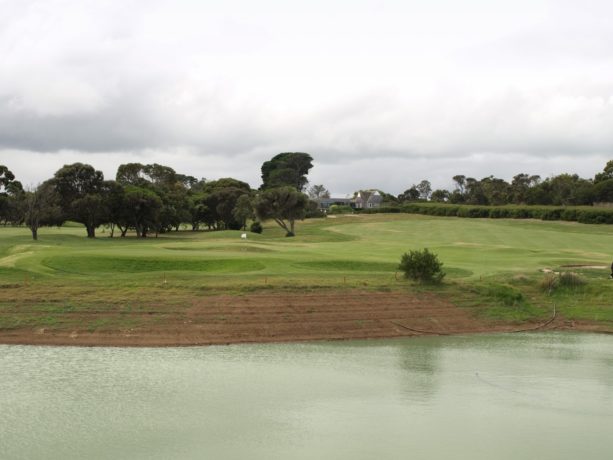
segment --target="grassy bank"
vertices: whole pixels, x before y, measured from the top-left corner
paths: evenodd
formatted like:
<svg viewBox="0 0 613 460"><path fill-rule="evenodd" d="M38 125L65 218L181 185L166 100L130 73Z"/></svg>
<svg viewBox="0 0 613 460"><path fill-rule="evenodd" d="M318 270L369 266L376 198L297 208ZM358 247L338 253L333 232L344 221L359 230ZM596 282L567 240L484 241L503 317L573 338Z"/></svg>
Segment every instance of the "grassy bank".
<svg viewBox="0 0 613 460"><path fill-rule="evenodd" d="M541 321L549 316L555 303L559 314L568 321L586 321L613 330L613 282L607 279L609 266L613 255L613 233L608 226L528 220L467 219L415 215L377 214L310 220L299 224L296 238L285 238L281 230L270 224L261 235L250 234L247 240L241 240L239 232L178 232L144 240L133 238L108 238L101 230L96 240L85 239L83 228L41 229L39 242L31 241L27 230L20 228L0 228L0 331L26 328L73 329L92 331L133 328L163 320L170 313L181 316L195 300L221 294L244 296L254 293L293 293L341 291L432 293L468 310L477 317L516 324ZM444 263L447 276L442 286L419 286L405 282L395 270L401 254L407 250L424 247L432 249ZM557 286L551 291L544 287L544 268L558 272L571 271L579 273L586 283L578 286ZM91 312L86 324L73 313ZM136 316L132 312L150 313L150 317Z"/></svg>

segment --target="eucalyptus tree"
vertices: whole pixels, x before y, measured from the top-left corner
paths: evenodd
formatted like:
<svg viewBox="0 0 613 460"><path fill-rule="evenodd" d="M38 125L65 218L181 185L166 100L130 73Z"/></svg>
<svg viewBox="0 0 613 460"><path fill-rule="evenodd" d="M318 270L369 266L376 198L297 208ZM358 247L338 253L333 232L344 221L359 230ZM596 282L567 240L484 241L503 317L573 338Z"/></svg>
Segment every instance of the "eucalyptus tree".
<svg viewBox="0 0 613 460"><path fill-rule="evenodd" d="M312 186L308 188L308 197L314 200L325 198L330 198L330 193L324 185L320 184L318 185L312 185Z"/></svg>
<svg viewBox="0 0 613 460"><path fill-rule="evenodd" d="M313 166L312 163L313 159L310 154L299 152L285 152L275 156L270 160L263 163L261 168L262 176L262 190L279 187L288 186L294 187L298 191L303 191L308 181L306 177L309 171Z"/></svg>
<svg viewBox="0 0 613 460"><path fill-rule="evenodd" d="M59 204L59 197L51 181L46 181L32 190L24 192L23 198L21 201L21 206L24 222L31 232L33 240L38 240L38 229L43 226L51 226L55 225L60 226L63 222L63 215L62 210Z"/></svg>
<svg viewBox="0 0 613 460"><path fill-rule="evenodd" d="M52 183L60 199L60 205L66 219L81 223L86 227L87 238L94 238L96 227L108 220L108 210L106 200L106 190L103 173L90 165L81 163L75 163L70 165L66 165L57 171L52 179Z"/></svg>
<svg viewBox="0 0 613 460"><path fill-rule="evenodd" d="M295 236L295 221L304 219L306 213L309 200L307 196L290 186L285 186L271 189L259 192L254 201L254 205L255 213L259 220L272 219L282 228L286 231L286 236L291 237Z"/></svg>
<svg viewBox="0 0 613 460"><path fill-rule="evenodd" d="M19 203L22 197L24 191L21 183L17 181L13 173L5 165L0 165L0 223L5 225L9 224L16 225L21 224L23 220Z"/></svg>

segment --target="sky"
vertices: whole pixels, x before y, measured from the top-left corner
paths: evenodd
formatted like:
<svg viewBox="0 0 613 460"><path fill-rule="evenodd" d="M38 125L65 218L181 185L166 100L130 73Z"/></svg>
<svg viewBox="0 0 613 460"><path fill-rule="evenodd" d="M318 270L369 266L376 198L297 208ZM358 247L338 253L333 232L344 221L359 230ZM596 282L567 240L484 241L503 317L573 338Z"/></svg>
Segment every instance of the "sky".
<svg viewBox="0 0 613 460"><path fill-rule="evenodd" d="M491 175L509 180L520 172L549 176L569 171L590 178L613 158L613 3L609 0L315 0L303 1L281 0L0 0L0 163L8 166L25 185L33 186L53 175L64 163L88 162L113 180L118 165L129 162L162 163L184 174L213 179L232 176L259 187L261 163L280 152L309 152L315 160L308 181L324 185L337 196L372 187L397 194L426 178L436 187L451 188L454 174L480 178Z"/></svg>

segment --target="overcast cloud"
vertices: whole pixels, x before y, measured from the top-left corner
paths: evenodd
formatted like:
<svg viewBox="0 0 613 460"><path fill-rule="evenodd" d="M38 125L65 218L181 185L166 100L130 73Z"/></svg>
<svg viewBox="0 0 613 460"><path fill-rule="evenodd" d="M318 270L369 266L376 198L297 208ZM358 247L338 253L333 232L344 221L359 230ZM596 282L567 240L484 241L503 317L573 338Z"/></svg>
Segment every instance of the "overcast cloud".
<svg viewBox="0 0 613 460"><path fill-rule="evenodd" d="M26 184L38 183L67 162L89 162L112 178L119 164L132 161L164 163L184 173L211 179L231 175L258 187L260 163L281 151L309 151L317 162L310 176L311 183L323 183L335 193L348 193L359 188L376 187L397 194L425 177L438 187L450 187L452 175L461 173L479 178L491 174L508 179L521 171L546 176L568 171L590 178L613 156L613 4L608 0L421 1L351 0L323 1L231 0L219 1L157 0L0 0L0 159Z"/></svg>

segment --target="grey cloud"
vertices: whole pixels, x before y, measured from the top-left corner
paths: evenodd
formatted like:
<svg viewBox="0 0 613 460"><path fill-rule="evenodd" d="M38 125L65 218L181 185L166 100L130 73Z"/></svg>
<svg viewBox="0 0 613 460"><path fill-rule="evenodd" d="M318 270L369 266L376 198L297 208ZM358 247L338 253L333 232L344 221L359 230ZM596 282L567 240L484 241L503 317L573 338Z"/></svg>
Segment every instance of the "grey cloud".
<svg viewBox="0 0 613 460"><path fill-rule="evenodd" d="M318 161L312 181L337 181L341 190L383 182L398 191L426 176L444 186L449 171L460 171L474 176L505 173L498 164L547 175L550 162L595 172L603 167L598 162L613 155L613 80L612 36L603 19L613 14L610 2L598 2L598 14L572 1L518 1L500 6L439 1L428 4L365 1L331 5L315 1L296 10L286 5L270 14L248 1L221 6L191 2L50 1L46 2L0 2L0 162L23 165L22 158L38 158L52 169L63 160L99 161L105 154L115 164L129 158L152 158L181 170L187 168L204 176L233 175L257 185L260 163L280 151L308 151ZM303 14L315 27L298 31L288 19L298 20ZM352 17L339 29L337 19L350 9ZM447 7L456 14L431 25ZM488 20L476 19L472 12L487 10ZM509 157L522 164L506 163Z"/></svg>

